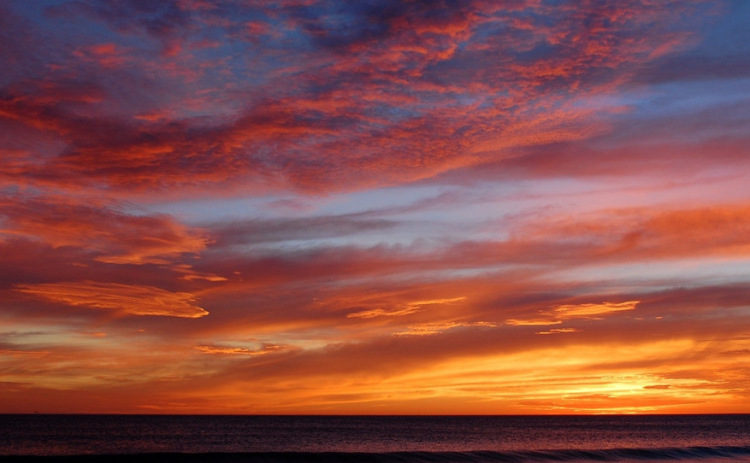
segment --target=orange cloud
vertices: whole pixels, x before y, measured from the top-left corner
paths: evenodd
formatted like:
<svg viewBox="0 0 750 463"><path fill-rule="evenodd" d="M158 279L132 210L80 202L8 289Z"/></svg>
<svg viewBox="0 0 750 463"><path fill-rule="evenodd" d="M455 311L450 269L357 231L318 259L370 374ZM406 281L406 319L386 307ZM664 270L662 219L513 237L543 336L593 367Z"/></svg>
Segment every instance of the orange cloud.
<svg viewBox="0 0 750 463"><path fill-rule="evenodd" d="M256 356L263 355L281 350L285 346L273 345L264 345L260 350L251 350L246 348L204 345L199 345L194 348L206 354L236 355L247 356Z"/></svg>
<svg viewBox="0 0 750 463"><path fill-rule="evenodd" d="M629 301L620 303L603 302L598 304L594 303L571 305L562 305L554 307L553 311L555 315L561 319L584 318L597 318L593 316L604 315L624 311L634 310L640 301Z"/></svg>
<svg viewBox="0 0 750 463"><path fill-rule="evenodd" d="M0 356L6 356L22 358L38 358L46 356L51 353L48 351L34 351L18 350L0 349Z"/></svg>
<svg viewBox="0 0 750 463"><path fill-rule="evenodd" d="M512 326L542 326L560 324L563 322L561 320L551 319L528 319L524 320L514 319L508 319L503 322L507 325Z"/></svg>
<svg viewBox="0 0 750 463"><path fill-rule="evenodd" d="M366 319L384 316L401 316L411 314L419 311L422 306L438 304L451 304L461 302L467 299L465 297L456 297L458 298L437 299L418 301L407 303L405 307L390 310L384 309L376 309L358 312L347 314L347 318L361 318Z"/></svg>
<svg viewBox="0 0 750 463"><path fill-rule="evenodd" d="M100 283L89 281L85 282L53 283L30 285L19 285L16 290L22 293L53 302L73 306L109 310L124 314L135 315L163 316L189 318L199 318L209 314L206 310L194 305L195 297L188 293L174 293L153 287L128 285L112 283Z"/></svg>
<svg viewBox="0 0 750 463"><path fill-rule="evenodd" d="M413 325L409 325L406 330L393 333L393 336L428 336L442 333L444 331L460 327L496 327L495 323L481 321L483 322L435 322Z"/></svg>
<svg viewBox="0 0 750 463"><path fill-rule="evenodd" d="M377 309L369 310L347 314L347 318L360 318L367 319L384 316L392 317L395 316L402 316L411 314L419 311L419 306L408 306L401 309L394 309L390 310L384 309Z"/></svg>
<svg viewBox="0 0 750 463"><path fill-rule="evenodd" d="M605 302L601 303L569 304L556 306L549 310L539 311L548 318L516 319L509 319L504 322L508 325L515 326L535 326L560 324L565 320L581 318L602 319L599 316L625 311L634 310L640 301L627 301L629 302L615 303ZM574 329L563 328L536 334L546 334L570 332L577 331Z"/></svg>
<svg viewBox="0 0 750 463"><path fill-rule="evenodd" d="M544 331L534 333L540 335L546 335L559 334L572 333L579 332L580 330L573 328L561 328L559 329L552 329L548 331Z"/></svg>

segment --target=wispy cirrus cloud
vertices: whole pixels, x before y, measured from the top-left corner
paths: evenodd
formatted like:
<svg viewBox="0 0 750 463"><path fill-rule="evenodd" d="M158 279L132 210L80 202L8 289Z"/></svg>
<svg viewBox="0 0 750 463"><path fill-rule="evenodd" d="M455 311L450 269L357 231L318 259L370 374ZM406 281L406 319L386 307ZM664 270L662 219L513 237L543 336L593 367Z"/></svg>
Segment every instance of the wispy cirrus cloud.
<svg viewBox="0 0 750 463"><path fill-rule="evenodd" d="M537 332L534 334L541 335L553 335L557 334L574 333L578 332L579 330L575 328L560 328L558 329L551 329L547 331L543 331Z"/></svg>
<svg viewBox="0 0 750 463"><path fill-rule="evenodd" d="M493 323L480 321L481 322L441 322L427 323L415 325L409 325L406 330L393 333L393 336L426 336L439 334L446 330L462 327L489 327L491 328L497 326Z"/></svg>
<svg viewBox="0 0 750 463"><path fill-rule="evenodd" d="M606 302L598 304L592 303L573 305L562 305L554 307L553 311L555 315L562 319L579 318L594 318L617 312L634 310L640 301L629 301L625 302L617 303Z"/></svg>
<svg viewBox="0 0 750 463"><path fill-rule="evenodd" d="M192 294L179 292L170 292L154 287L126 285L114 283L100 283L88 281L82 282L51 283L31 285L18 285L17 291L55 303L72 306L78 306L86 308L108 310L121 314L197 318L208 315L207 311L195 305L195 298Z"/></svg>
<svg viewBox="0 0 750 463"><path fill-rule="evenodd" d="M347 314L347 318L361 318L366 319L384 316L401 316L411 314L421 310L422 307L427 305L442 304L452 304L461 302L467 299L465 297L456 297L458 298L437 299L411 302L407 303L405 307L401 307L390 310L384 309L375 309Z"/></svg>
<svg viewBox="0 0 750 463"><path fill-rule="evenodd" d="M597 320L614 313L634 310L640 301L629 301L617 303L609 302L596 303L568 304L558 305L546 310L540 310L537 318L525 319L509 319L504 322L512 326L539 326L560 324L567 320L583 318ZM558 333L575 332L576 330L572 328L563 328L559 329L554 329L547 332L541 332L536 334L549 334Z"/></svg>
<svg viewBox="0 0 750 463"><path fill-rule="evenodd" d="M284 348L284 346L274 345L264 345L262 348L255 350L239 347L233 347L210 345L199 345L194 348L206 354L231 355L249 356L252 357L267 354L278 351Z"/></svg>

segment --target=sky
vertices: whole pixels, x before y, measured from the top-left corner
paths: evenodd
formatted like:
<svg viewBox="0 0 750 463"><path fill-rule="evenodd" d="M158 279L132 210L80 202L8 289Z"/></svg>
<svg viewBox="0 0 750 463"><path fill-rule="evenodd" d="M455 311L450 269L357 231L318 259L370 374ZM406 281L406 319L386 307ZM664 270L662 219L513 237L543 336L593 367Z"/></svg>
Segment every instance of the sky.
<svg viewBox="0 0 750 463"><path fill-rule="evenodd" d="M739 0L410 0L257 0L0 0L0 413L333 414L489 414L750 413L750 28L750 2Z"/></svg>

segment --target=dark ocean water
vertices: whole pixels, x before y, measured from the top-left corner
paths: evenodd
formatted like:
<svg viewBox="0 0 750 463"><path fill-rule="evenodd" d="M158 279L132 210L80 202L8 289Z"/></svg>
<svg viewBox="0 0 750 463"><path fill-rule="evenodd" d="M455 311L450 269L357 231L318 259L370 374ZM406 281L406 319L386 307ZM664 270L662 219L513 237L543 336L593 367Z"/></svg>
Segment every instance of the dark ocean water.
<svg viewBox="0 0 750 463"><path fill-rule="evenodd" d="M136 416L58 415L0 415L0 461L21 461L38 460L27 456L69 456L42 460L116 462L120 461L261 462L365 462L402 463L564 461L750 461L750 415L634 416L591 416L413 417Z"/></svg>

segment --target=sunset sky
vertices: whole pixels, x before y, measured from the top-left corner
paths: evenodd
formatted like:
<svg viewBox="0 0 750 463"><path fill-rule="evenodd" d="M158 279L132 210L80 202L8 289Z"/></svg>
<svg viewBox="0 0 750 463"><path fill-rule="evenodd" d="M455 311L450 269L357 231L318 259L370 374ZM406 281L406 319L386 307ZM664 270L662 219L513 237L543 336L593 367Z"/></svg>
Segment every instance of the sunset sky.
<svg viewBox="0 0 750 463"><path fill-rule="evenodd" d="M0 0L0 413L421 414L750 413L750 4L743 0L413 0L242 0Z"/></svg>

